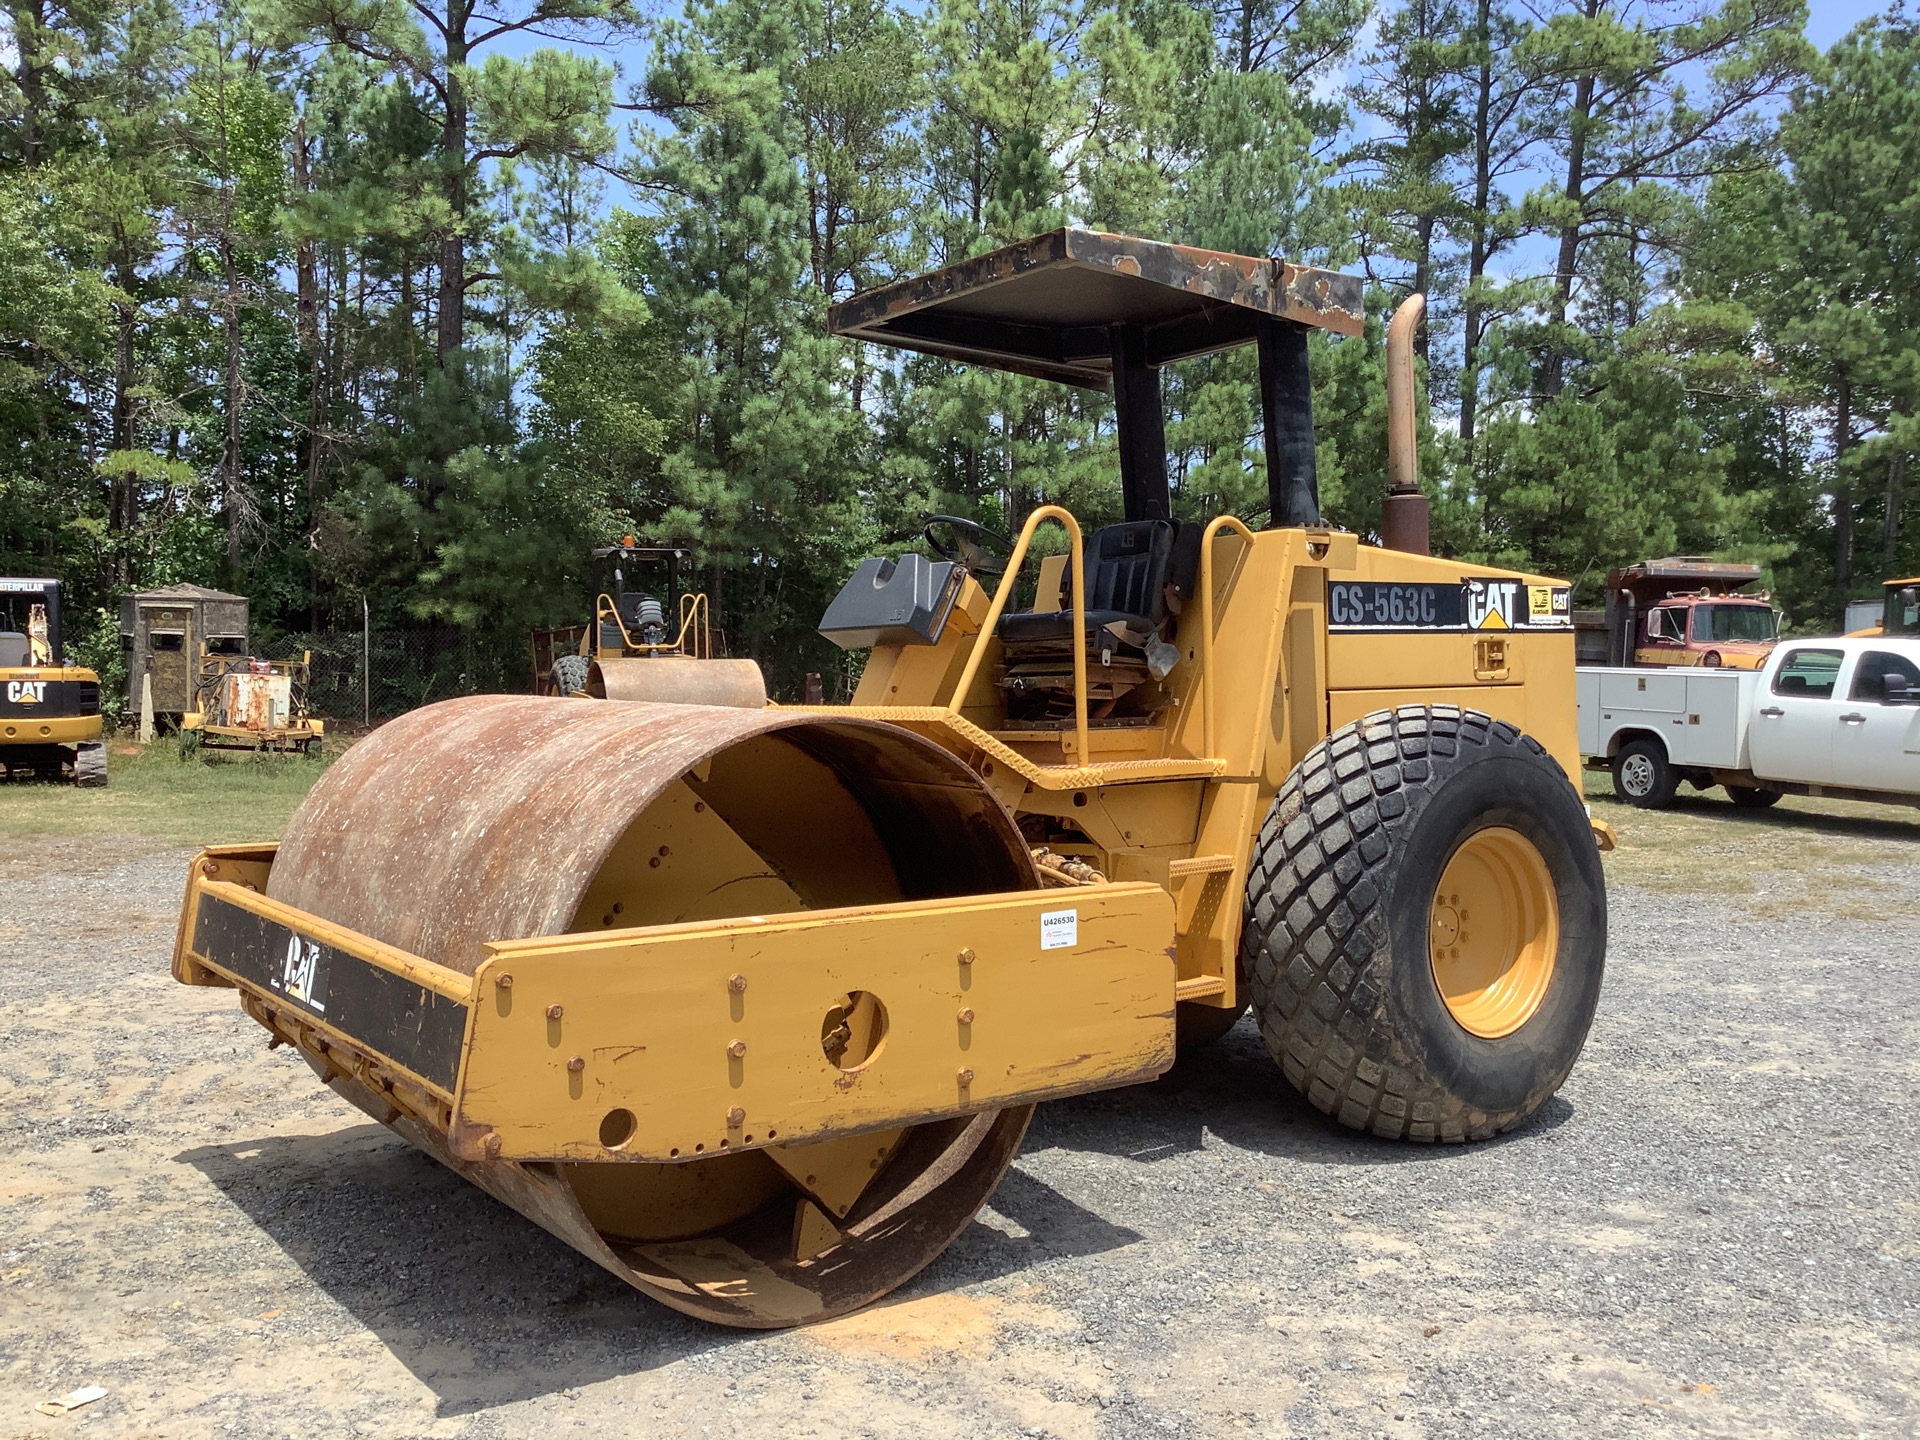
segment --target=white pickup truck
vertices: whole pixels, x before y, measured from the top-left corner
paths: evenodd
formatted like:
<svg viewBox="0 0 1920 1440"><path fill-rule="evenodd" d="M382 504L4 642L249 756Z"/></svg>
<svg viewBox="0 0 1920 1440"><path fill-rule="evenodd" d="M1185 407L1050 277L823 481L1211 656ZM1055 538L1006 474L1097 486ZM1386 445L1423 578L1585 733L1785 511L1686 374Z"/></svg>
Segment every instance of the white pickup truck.
<svg viewBox="0 0 1920 1440"><path fill-rule="evenodd" d="M1920 639L1874 637L1782 641L1759 670L1749 672L1703 669L1583 668L1577 671L1578 740L1588 768L1611 769L1618 796L1643 809L1666 806L1683 780L1701 790L1720 784L1736 805L1762 808L1790 794L1920 805Z"/></svg>

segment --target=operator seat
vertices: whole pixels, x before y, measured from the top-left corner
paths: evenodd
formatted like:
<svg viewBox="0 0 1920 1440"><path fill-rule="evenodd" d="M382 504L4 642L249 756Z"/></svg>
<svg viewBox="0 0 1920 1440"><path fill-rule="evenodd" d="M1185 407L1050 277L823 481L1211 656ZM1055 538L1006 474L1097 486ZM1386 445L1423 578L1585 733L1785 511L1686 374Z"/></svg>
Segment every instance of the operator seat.
<svg viewBox="0 0 1920 1440"><path fill-rule="evenodd" d="M1086 633L1107 647L1120 643L1136 646L1159 631L1167 614L1165 593L1174 567L1176 527L1171 521L1155 520L1110 525L1094 532L1085 545ZM1004 614L998 623L999 636L1010 651L1073 639L1073 610L1069 607L1052 611ZM1064 578L1061 599L1071 602L1071 576Z"/></svg>

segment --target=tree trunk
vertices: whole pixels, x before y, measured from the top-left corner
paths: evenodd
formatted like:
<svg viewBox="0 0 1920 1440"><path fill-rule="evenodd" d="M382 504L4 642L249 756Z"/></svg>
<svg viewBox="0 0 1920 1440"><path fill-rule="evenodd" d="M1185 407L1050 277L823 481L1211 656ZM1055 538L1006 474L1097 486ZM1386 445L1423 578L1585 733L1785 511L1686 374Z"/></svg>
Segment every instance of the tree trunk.
<svg viewBox="0 0 1920 1440"><path fill-rule="evenodd" d="M111 417L110 451L130 451L135 445L134 352L138 313L133 297L138 281L133 263L123 255L114 265L114 282L129 299L114 304L116 330ZM109 532L121 542L114 546L110 569L111 582L118 587L129 580L128 551L138 512L137 478L131 470L121 469L110 480Z"/></svg>
<svg viewBox="0 0 1920 1440"><path fill-rule="evenodd" d="M242 416L245 404L244 359L240 296L240 278L231 235L231 216L227 217L219 248L223 283L222 306L226 348L224 419L225 423L220 470L226 523L226 555L230 573L237 576L240 566L242 524L245 507L240 470Z"/></svg>
<svg viewBox="0 0 1920 1440"><path fill-rule="evenodd" d="M1851 446L1852 402L1851 377L1843 368L1838 377L1834 434L1834 481L1832 489L1835 529L1835 590L1843 606L1853 576L1855 537L1855 522L1851 486L1845 469L1848 452Z"/></svg>
<svg viewBox="0 0 1920 1440"><path fill-rule="evenodd" d="M1549 308L1549 324L1539 383L1540 394L1549 399L1559 395L1564 385L1566 350L1563 334L1568 319L1582 227L1578 217L1560 231L1553 298ZM1584 200L1587 123L1591 112L1595 83L1592 73L1582 75L1576 84L1574 104L1569 119L1569 144L1564 194L1577 213ZM1589 0L1587 11L1589 19L1599 12L1599 0Z"/></svg>
<svg viewBox="0 0 1920 1440"><path fill-rule="evenodd" d="M399 368L405 393L410 397L416 395L419 389L416 350L416 326L413 264L410 257L401 262L399 310L404 319L405 343L404 360Z"/></svg>
<svg viewBox="0 0 1920 1440"><path fill-rule="evenodd" d="M299 452L305 482L306 566L308 630L319 629L319 602L317 576L318 485L323 453L323 433L326 417L326 362L318 325L321 303L316 244L310 235L302 235L295 243L296 308L295 323L298 350L307 392L307 418ZM292 149L294 191L300 204L312 194L311 159L303 116L294 130Z"/></svg>
<svg viewBox="0 0 1920 1440"><path fill-rule="evenodd" d="M1413 291L1424 295L1429 293L1435 219L1430 211L1420 215L1416 225L1417 250L1413 280ZM1416 330L1415 351L1422 363L1429 359L1430 327L1425 314Z"/></svg>
<svg viewBox="0 0 1920 1440"><path fill-rule="evenodd" d="M1899 564L1898 542L1900 537L1901 514L1904 502L1904 487L1910 456L1903 451L1893 456L1889 464L1886 494L1883 551L1881 570L1883 579L1899 578L1896 568Z"/></svg>
<svg viewBox="0 0 1920 1440"><path fill-rule="evenodd" d="M27 169L36 166L42 157L46 135L46 96L43 80L47 66L42 60L46 53L45 38L46 17L44 0L16 0L9 8L17 61L14 79L21 96L21 108L18 121L21 158Z"/></svg>
<svg viewBox="0 0 1920 1440"><path fill-rule="evenodd" d="M1434 96L1436 81L1427 44L1432 39L1432 16L1428 0L1413 0L1417 47L1409 58L1413 84L1405 122L1407 154L1417 172L1422 188L1419 212L1415 220L1416 247L1412 291L1424 295L1430 294L1435 226L1433 183L1438 166L1434 157ZM1414 351L1422 363L1429 361L1431 306L1427 308L1415 330Z"/></svg>
<svg viewBox="0 0 1920 1440"><path fill-rule="evenodd" d="M1476 429L1480 340L1483 321L1480 304L1474 294L1474 285L1483 275L1488 262L1492 168L1491 105L1493 81L1493 60L1491 42L1491 0L1478 0L1475 23L1475 41L1478 58L1475 95L1472 221L1464 314L1462 366L1459 382L1459 425L1467 462L1471 467Z"/></svg>
<svg viewBox="0 0 1920 1440"><path fill-rule="evenodd" d="M465 0L450 0L447 9L446 69L445 80L447 101L441 136L441 159L445 170L450 223L440 242L439 310L436 338L436 359L442 371L453 365L464 343L465 247L464 236L469 200L468 149L469 114L462 73L469 57L465 31L470 11Z"/></svg>

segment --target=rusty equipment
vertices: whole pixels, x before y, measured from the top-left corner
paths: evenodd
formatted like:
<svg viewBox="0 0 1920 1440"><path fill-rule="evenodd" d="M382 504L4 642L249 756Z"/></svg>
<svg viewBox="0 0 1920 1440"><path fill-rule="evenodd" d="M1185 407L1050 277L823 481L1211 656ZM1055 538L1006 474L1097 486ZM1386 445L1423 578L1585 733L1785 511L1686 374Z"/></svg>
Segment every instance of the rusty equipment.
<svg viewBox="0 0 1920 1440"><path fill-rule="evenodd" d="M911 554L863 564L821 622L829 639L872 650L851 706L790 708L475 697L418 710L353 748L316 786L279 845L208 850L191 871L174 969L184 983L238 987L243 1008L355 1104L650 1295L722 1324L777 1326L823 1319L888 1292L942 1250L996 1187L1038 1101L1153 1078L1253 1008L1274 1058L1315 1105L1352 1127L1411 1140L1468 1141L1519 1125L1562 1083L1586 1037L1604 966L1605 906L1597 840L1578 795L1571 622L1563 582L1366 545L1320 521L1313 465L1307 331L1359 334L1359 281L1322 270L1064 230L844 303L830 317L836 332L1117 393L1125 522L1086 534L1061 506L1039 506L1004 550L971 520L933 527L942 562ZM1240 342L1259 346L1272 526L1172 520L1156 373L1162 364ZM1040 562L1031 609L1011 604L1038 527L1063 528L1069 552Z"/></svg>
<svg viewBox="0 0 1920 1440"><path fill-rule="evenodd" d="M218 653L203 644L197 662L193 698L194 708L182 715L181 730L204 748L248 750L258 752L316 754L324 742L325 723L309 714L307 701L311 668L311 652L304 652L297 661L276 661Z"/></svg>
<svg viewBox="0 0 1920 1440"><path fill-rule="evenodd" d="M541 694L624 701L699 704L758 709L768 703L764 681L754 661L716 658L708 596L681 587L680 570L689 553L680 548L643 545L628 535L617 545L593 550L595 561L612 561L612 591L598 595L592 624L534 633L534 671ZM642 586L629 587L628 567L647 574Z"/></svg>
<svg viewBox="0 0 1920 1440"><path fill-rule="evenodd" d="M1605 610L1575 612L1580 663L1613 666L1693 667L1754 670L1764 665L1778 638L1778 617L1766 592L1749 589L1763 578L1760 566L1699 556L1672 556L1614 569L1605 576Z"/></svg>

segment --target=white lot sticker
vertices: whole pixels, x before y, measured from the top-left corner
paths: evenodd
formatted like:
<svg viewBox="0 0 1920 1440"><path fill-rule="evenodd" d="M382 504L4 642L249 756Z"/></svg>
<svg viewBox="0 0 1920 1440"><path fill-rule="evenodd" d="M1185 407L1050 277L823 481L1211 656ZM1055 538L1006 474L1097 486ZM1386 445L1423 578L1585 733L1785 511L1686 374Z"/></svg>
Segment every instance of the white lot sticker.
<svg viewBox="0 0 1920 1440"><path fill-rule="evenodd" d="M1040 946L1043 951L1074 947L1077 943L1077 909L1064 911L1044 912L1041 917L1041 937Z"/></svg>

